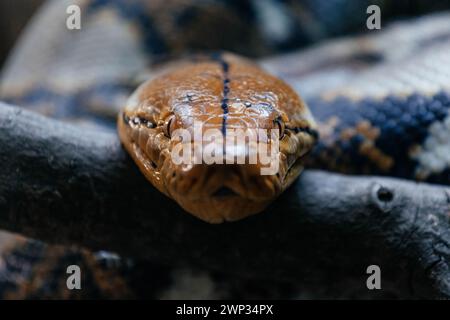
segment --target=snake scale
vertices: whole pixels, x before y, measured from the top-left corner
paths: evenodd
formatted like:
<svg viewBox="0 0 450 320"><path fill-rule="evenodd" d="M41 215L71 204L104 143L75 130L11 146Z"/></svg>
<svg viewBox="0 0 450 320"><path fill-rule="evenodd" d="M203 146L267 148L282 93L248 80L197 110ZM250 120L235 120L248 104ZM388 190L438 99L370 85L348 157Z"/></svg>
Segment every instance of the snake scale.
<svg viewBox="0 0 450 320"><path fill-rule="evenodd" d="M304 166L352 174L377 174L450 185L450 14L444 12L409 21L401 22L374 33L328 41L305 50L262 59L257 62L265 71L253 70L249 73L267 72L282 79L305 100L316 120L319 139L305 160ZM78 122L79 126L94 126L103 130L114 130L117 115L137 86L148 78L155 79L164 69L161 57L176 56L190 49L212 50L220 47L245 54L260 55L275 52L284 46L276 41L288 28L283 24L260 23L269 9L280 15L286 14L286 10L279 10L274 1L225 2L221 1L191 3L187 1L170 1L160 2L79 0L84 15L82 31L71 31L64 28L66 2L53 0L42 8L13 52L3 71L0 92L2 100L66 121ZM6 298L56 298L122 298L145 297L152 298L195 297L200 298L299 297L295 285L243 279L231 279L225 275L162 266L155 262L134 261L105 252L93 253L83 249L52 246L14 236L4 235L3 254L0 264L0 295ZM85 271L85 290L69 292L65 287L65 266L78 263ZM223 63L251 68L247 62L234 62L236 58L225 53L211 56L214 61L196 62L205 71L223 73ZM287 2L292 13L288 23L298 23L299 4ZM186 66L175 63L173 77L180 78ZM287 36L296 41L307 37L307 33ZM223 100L224 87L220 78L219 92L216 96ZM212 34L224 25L229 26L229 32ZM278 125L270 112L269 125ZM162 83L166 89L174 82L170 79ZM250 7L252 14L242 16L235 12L248 12ZM309 140L314 134L305 134L304 139ZM217 110L223 112L219 102ZM174 37L181 32L184 37ZM231 73L231 83L236 82ZM230 94L236 92L231 86Z"/></svg>

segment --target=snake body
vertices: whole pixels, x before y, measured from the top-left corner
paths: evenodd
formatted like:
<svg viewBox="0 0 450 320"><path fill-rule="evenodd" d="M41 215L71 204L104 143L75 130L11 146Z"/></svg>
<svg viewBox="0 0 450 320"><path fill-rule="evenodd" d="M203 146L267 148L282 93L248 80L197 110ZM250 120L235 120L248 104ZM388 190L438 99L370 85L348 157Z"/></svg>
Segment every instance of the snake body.
<svg viewBox="0 0 450 320"><path fill-rule="evenodd" d="M181 53L191 48L208 50L222 47L245 54L260 55L284 46L273 41L273 32L284 28L264 23L264 5L273 1L258 1L258 10L243 16L238 15L246 6L218 1L192 4L182 1L155 1L148 4L138 1L77 1L85 14L83 32L64 29L66 2L57 0L43 9L16 48L3 71L0 92L2 100L63 120L113 131L117 121L122 142L151 183L161 191L172 197L188 211L209 222L238 219L262 210L297 177L302 166L353 174L378 174L446 184L450 184L450 15L444 13L403 23L366 35L329 41L307 50L256 61L263 69L248 61L226 53L173 64L166 74L155 76L160 56ZM219 297L276 298L294 294L294 286L263 281L237 280L221 275L171 268L152 262L131 262L103 252L97 253L76 249L58 248L9 236L10 242L0 261L0 294L7 298L41 297L75 298L80 297L121 297L181 297L183 284L204 283L205 296L189 295L189 297ZM165 161L171 132L177 128L188 128L193 118L211 119L212 126L223 132L234 126L251 127L255 114L260 121L259 126L265 128L284 128L280 148L281 176L250 178L255 167L242 165L232 174L216 167L210 171L201 165L185 172ZM69 293L64 287L66 276L64 268L67 264L82 264L86 273L86 291ZM292 26L304 20L304 9L288 1L289 20ZM228 203L207 198L224 187L234 194ZM208 100L208 109L186 118L198 106L197 100ZM248 175L238 180L224 179L234 174ZM302 33L286 37L298 41L305 38ZM177 285L177 295L169 288L171 282ZM243 204L249 200L257 200L246 208ZM205 47L201 45L218 42L217 46ZM193 176L203 179L194 184ZM133 96L133 91L143 82L139 90ZM251 102L251 108L245 108L245 102ZM221 36L221 26L228 26ZM170 183L174 172L176 183ZM205 209L205 199L211 208ZM304 100L316 121L311 117ZM242 78L249 78L245 86ZM316 142L316 128L320 137Z"/></svg>

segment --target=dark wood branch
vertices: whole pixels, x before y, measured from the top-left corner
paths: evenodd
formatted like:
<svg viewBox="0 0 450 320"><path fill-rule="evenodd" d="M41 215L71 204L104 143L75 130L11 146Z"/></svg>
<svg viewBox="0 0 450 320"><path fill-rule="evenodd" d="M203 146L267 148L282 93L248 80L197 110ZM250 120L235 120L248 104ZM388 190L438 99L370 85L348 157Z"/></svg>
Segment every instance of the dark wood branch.
<svg viewBox="0 0 450 320"><path fill-rule="evenodd" d="M227 272L275 278L308 280L319 275L335 278L351 276L360 280L361 286L365 287L366 269L371 263L381 266L384 279L391 279L409 295L423 297L450 297L450 191L447 187L416 183L395 179L376 177L353 177L317 171L308 171L265 212L239 222L220 225L209 225L183 212L175 203L158 192L145 180L122 148L115 132L83 129L70 124L57 121L14 107L0 103L0 228L17 232L52 243L76 244L95 249L107 249L132 257L157 259L171 264L186 263Z"/></svg>

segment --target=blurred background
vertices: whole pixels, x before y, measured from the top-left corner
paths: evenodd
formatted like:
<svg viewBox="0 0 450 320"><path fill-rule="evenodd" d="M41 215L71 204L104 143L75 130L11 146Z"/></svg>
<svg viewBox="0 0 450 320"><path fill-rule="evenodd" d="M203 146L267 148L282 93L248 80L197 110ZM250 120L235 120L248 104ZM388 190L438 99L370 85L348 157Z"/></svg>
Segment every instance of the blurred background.
<svg viewBox="0 0 450 320"><path fill-rule="evenodd" d="M383 26L389 21L401 19L438 11L450 8L450 1L446 0L269 0L227 0L165 1L155 0L146 2L159 6L169 8L174 5L196 3L196 5L185 5L186 10L177 10L179 22L186 29L178 35L189 40L188 34L192 31L187 25L183 25L183 21L192 20L192 15L197 15L194 19L206 19L205 23L214 28L220 29L227 28L228 36L224 38L207 36L212 34L212 30L208 28L204 30L205 36L201 41L191 39L189 49L226 49L253 56L258 56L270 53L291 50L328 38L353 33L366 32L365 23L367 16L365 12L368 5L373 4L379 5L382 10L382 20ZM0 28L1 32L0 53L0 65L2 65L15 42L20 35L27 22L46 0L1 0L0 5ZM260 19L271 18L260 24L264 30L255 31L249 28L248 33L243 33L241 24L254 19L255 15ZM111 1L95 1L99 3L105 2L115 2L122 5L127 3L142 2L146 1L124 0L115 0ZM221 7L226 7L236 15L224 15ZM207 16L220 18L213 24ZM211 12L211 8L217 8L216 12ZM251 45L255 41L260 43Z"/></svg>
<svg viewBox="0 0 450 320"><path fill-rule="evenodd" d="M0 2L0 28L1 32L0 53L0 64L2 64L11 48L26 24L37 9L45 0L5 0Z"/></svg>

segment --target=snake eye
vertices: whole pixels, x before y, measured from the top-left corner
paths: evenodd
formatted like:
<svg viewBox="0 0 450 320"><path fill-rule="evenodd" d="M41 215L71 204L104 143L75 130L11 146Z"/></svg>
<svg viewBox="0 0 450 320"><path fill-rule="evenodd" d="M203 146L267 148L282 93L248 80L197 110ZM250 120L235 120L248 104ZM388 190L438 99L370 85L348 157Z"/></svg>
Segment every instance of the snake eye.
<svg viewBox="0 0 450 320"><path fill-rule="evenodd" d="M165 121L164 125L163 130L166 137L170 138L173 128L172 128L175 122L175 117L176 116L172 115Z"/></svg>
<svg viewBox="0 0 450 320"><path fill-rule="evenodd" d="M276 120L275 118L275 123L277 126L279 130L279 139L281 140L284 136L285 129L285 125L281 118L277 118Z"/></svg>
<svg viewBox="0 0 450 320"><path fill-rule="evenodd" d="M150 120L146 118L142 117L138 117L140 118L135 118L136 121L136 119L138 120L134 123L142 125L150 129L156 128L155 127L156 125Z"/></svg>

